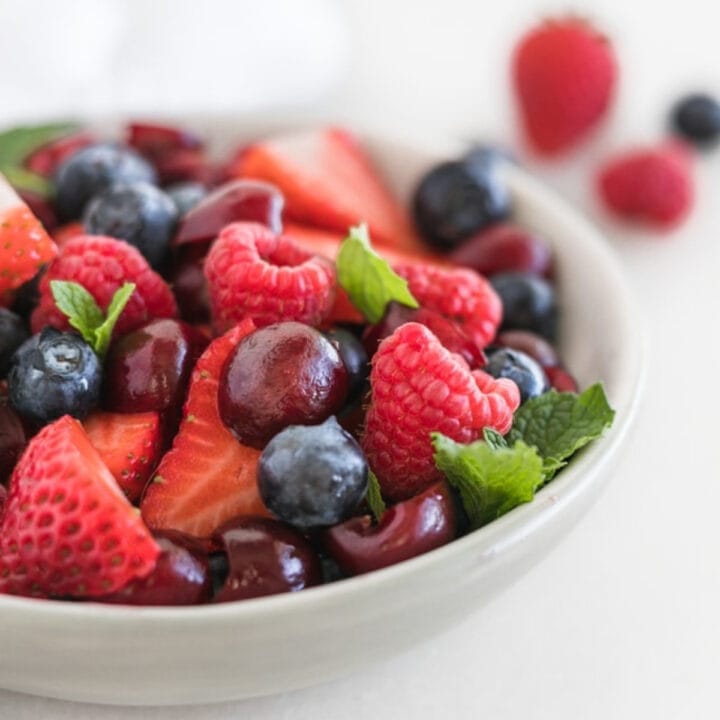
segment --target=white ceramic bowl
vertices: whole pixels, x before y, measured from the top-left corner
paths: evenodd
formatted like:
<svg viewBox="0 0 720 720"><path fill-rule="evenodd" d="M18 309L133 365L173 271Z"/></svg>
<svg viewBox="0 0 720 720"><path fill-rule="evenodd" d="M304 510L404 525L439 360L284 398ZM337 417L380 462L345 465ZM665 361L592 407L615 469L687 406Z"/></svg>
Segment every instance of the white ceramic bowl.
<svg viewBox="0 0 720 720"><path fill-rule="evenodd" d="M609 476L613 458L629 426L641 381L641 339L635 307L617 262L598 232L557 197L517 168L508 167L505 176L514 197L517 219L544 232L556 249L562 313L562 354L583 385L602 379L617 414L615 424L603 439L590 446L532 501L476 532L419 558L364 576L292 594L214 606L182 608L137 608L0 597L0 687L71 700L124 704L173 704L202 703L269 694L316 684L381 660L437 633L477 609L525 571L571 527ZM443 156L425 149L403 147L390 141L368 140L368 146L393 189L405 199L422 171ZM236 140L243 136L236 123L203 123L214 136Z"/></svg>

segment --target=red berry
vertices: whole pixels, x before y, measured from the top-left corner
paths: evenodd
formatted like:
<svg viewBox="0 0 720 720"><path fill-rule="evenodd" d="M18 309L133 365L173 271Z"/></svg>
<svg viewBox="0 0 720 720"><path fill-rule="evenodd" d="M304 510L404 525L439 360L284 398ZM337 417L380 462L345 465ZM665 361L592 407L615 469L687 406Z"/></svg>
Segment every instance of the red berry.
<svg viewBox="0 0 720 720"><path fill-rule="evenodd" d="M18 204L0 213L0 306L8 305L12 299L12 293L27 281L33 278L42 266L54 258L57 252L56 246L39 221L32 213L18 198Z"/></svg>
<svg viewBox="0 0 720 720"><path fill-rule="evenodd" d="M83 424L90 441L131 503L137 502L152 472L159 461L162 439L159 413L152 412L140 413L117 413L97 412L84 419Z"/></svg>
<svg viewBox="0 0 720 720"><path fill-rule="evenodd" d="M46 427L33 439L14 470L0 527L0 592L20 595L94 597L116 591L132 580L148 575L154 568L160 550L135 510L123 496L111 474L90 442L80 423L67 415Z"/></svg>
<svg viewBox="0 0 720 720"><path fill-rule="evenodd" d="M433 485L418 495L395 505L386 510L378 524L374 524L371 517L367 515L353 518L331 528L324 533L324 546L345 573L355 575L386 567L419 555L446 544L455 538L457 525L454 501L447 483L443 481Z"/></svg>
<svg viewBox="0 0 720 720"><path fill-rule="evenodd" d="M489 227L465 241L449 256L453 263L473 269L482 275L489 276L504 272L517 272L530 273L547 277L551 277L553 261L552 251L548 243L540 235L510 223L503 223Z"/></svg>
<svg viewBox="0 0 720 720"><path fill-rule="evenodd" d="M285 235L277 236L264 226L256 223L235 223L225 228L213 245L205 263L205 274L208 282L214 326L221 332L246 317L251 317L257 326L269 325L276 322L293 320L318 327L329 315L335 299L335 269L331 262L307 252Z"/></svg>
<svg viewBox="0 0 720 720"><path fill-rule="evenodd" d="M149 526L155 529L173 529L199 537L209 537L219 525L237 515L268 515L258 491L256 473L260 451L240 444L220 419L218 408L219 377L229 354L242 338L255 329L252 321L246 320L210 344L195 366L184 410L184 417L171 449L163 458L146 490L141 506L143 517Z"/></svg>
<svg viewBox="0 0 720 720"><path fill-rule="evenodd" d="M587 22L578 18L570 17L546 21L529 31L520 41L515 50L512 62L513 80L525 133L533 148L539 153L550 155L565 151L587 136L606 114L612 99L616 83L617 67L612 47L607 38L598 32Z"/></svg>
<svg viewBox="0 0 720 720"><path fill-rule="evenodd" d="M9 477L17 461L20 457L27 443L26 433L20 418L12 407L0 397L0 484L4 483Z"/></svg>
<svg viewBox="0 0 720 720"><path fill-rule="evenodd" d="M210 322L210 303L206 280L203 270L203 259L186 258L177 265L172 272L170 281L179 310L182 319L190 323L206 324Z"/></svg>
<svg viewBox="0 0 720 720"><path fill-rule="evenodd" d="M684 149L675 144L653 148L632 150L613 157L602 166L597 179L599 193L607 208L620 218L635 221L660 228L670 228L680 223L690 211L693 202L694 188L689 155Z"/></svg>
<svg viewBox="0 0 720 720"><path fill-rule="evenodd" d="M559 359L557 353L553 346L544 338L534 333L524 330L508 330L498 334L494 342L497 345L521 351L535 360L543 369L559 364Z"/></svg>
<svg viewBox="0 0 720 720"><path fill-rule="evenodd" d="M348 388L348 372L335 345L317 330L296 322L285 322L262 328L243 338L231 352L222 372L218 397L220 415L223 421L245 445L261 448L275 435L289 425L310 425L319 423L341 410L346 400Z"/></svg>
<svg viewBox="0 0 720 720"><path fill-rule="evenodd" d="M438 431L459 442L471 442L478 438L486 426L505 434L511 426L513 414L520 402L518 387L510 380L493 378L480 370L471 371L463 359L447 350L427 328L417 323L409 323L402 326L391 336L382 342L373 360L371 375L371 403L366 416L366 428L362 443L371 467L379 479L384 495L391 500L405 499L421 491L443 477L434 464L430 432Z"/></svg>
<svg viewBox="0 0 720 720"><path fill-rule="evenodd" d="M256 143L244 149L230 170L232 176L266 180L277 186L286 198L285 216L289 220L346 234L349 226L364 222L368 224L373 241L425 256L429 253L413 231L406 213L388 191L358 140L345 131L334 128L300 131Z"/></svg>
<svg viewBox="0 0 720 720"><path fill-rule="evenodd" d="M40 194L30 190L17 189L17 192L21 199L28 207L32 213L42 224L46 231L53 234L58 225L58 220L55 211L47 198Z"/></svg>
<svg viewBox="0 0 720 720"><path fill-rule="evenodd" d="M127 144L142 154L152 159L175 150L186 149L202 149L204 144L202 139L189 130L178 127L145 122L131 122L127 128Z"/></svg>
<svg viewBox="0 0 720 720"><path fill-rule="evenodd" d="M162 278L154 272L139 251L124 241L102 236L79 235L73 238L65 244L59 256L52 262L40 283L40 301L31 318L32 332L38 332L47 324L62 330L69 329L67 317L56 307L50 288L50 281L55 280L73 281L82 285L94 298L101 309L106 310L115 292L126 282L133 282L136 286L115 327L114 336L118 337L156 318L175 317L178 311L170 289Z"/></svg>
<svg viewBox="0 0 720 720"><path fill-rule="evenodd" d="M553 366L544 369L549 382L552 387L559 392L578 392L578 386L577 382L572 375L565 370L562 366Z"/></svg>
<svg viewBox="0 0 720 720"><path fill-rule="evenodd" d="M422 307L436 312L458 325L462 330L475 344L480 351L494 338L502 317L502 306L500 298L487 280L474 271L466 268L445 268L434 265L417 263L394 264L395 271L407 280L410 291Z"/></svg>
<svg viewBox="0 0 720 720"><path fill-rule="evenodd" d="M25 167L35 173L49 178L53 176L58 166L73 153L96 142L95 138L87 131L81 131L60 138L37 149L24 161Z"/></svg>

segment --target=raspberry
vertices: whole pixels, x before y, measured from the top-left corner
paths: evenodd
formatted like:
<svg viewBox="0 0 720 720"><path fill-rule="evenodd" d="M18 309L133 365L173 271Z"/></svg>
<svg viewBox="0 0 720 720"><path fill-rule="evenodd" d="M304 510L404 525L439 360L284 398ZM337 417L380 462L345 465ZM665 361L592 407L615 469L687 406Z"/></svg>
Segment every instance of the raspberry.
<svg viewBox="0 0 720 720"><path fill-rule="evenodd" d="M626 152L610 159L601 169L597 180L598 190L608 209L619 217L662 228L671 228L682 221L692 206L694 191L689 154L678 145L671 144L653 148L642 148Z"/></svg>
<svg viewBox="0 0 720 720"><path fill-rule="evenodd" d="M403 263L394 265L394 270L407 280L410 291L422 307L437 312L458 325L462 330L477 346L480 351L494 338L502 317L502 304L500 298L487 280L474 271L467 268L446 268L420 263Z"/></svg>
<svg viewBox="0 0 720 720"><path fill-rule="evenodd" d="M317 327L330 315L335 297L335 271L332 263L305 250L288 236L278 236L261 224L239 222L226 227L212 246L205 263L205 271L210 295L213 321L217 331L224 331L246 317L251 317L257 326L265 326L281 321L293 320Z"/></svg>
<svg viewBox="0 0 720 720"><path fill-rule="evenodd" d="M80 283L94 298L101 309L106 310L113 295L125 282L133 282L136 286L115 327L114 334L116 338L157 318L171 318L177 316L177 308L171 290L161 277L152 270L140 252L126 242L103 236L79 235L67 241L58 257L52 262L39 284L40 301L31 318L33 332L38 333L46 324L62 330L70 328L66 316L56 307L50 288L50 282L55 279Z"/></svg>
<svg viewBox="0 0 720 720"><path fill-rule="evenodd" d="M441 472L435 467L430 432L438 431L459 442L467 443L477 439L485 426L506 434L512 423L513 413L518 407L520 398L517 386L509 379L495 379L480 370L471 371L463 359L445 349L426 327L417 323L406 323L382 342L374 358L370 379L371 397L362 444L372 468L379 479L383 493L389 500L396 501L415 495L442 478Z"/></svg>
<svg viewBox="0 0 720 720"><path fill-rule="evenodd" d="M513 79L525 132L535 151L548 155L564 151L581 140L594 129L605 114L611 102L617 74L616 61L609 41L588 23L578 18L569 17L548 21L534 28L523 37L516 48L513 59Z"/></svg>

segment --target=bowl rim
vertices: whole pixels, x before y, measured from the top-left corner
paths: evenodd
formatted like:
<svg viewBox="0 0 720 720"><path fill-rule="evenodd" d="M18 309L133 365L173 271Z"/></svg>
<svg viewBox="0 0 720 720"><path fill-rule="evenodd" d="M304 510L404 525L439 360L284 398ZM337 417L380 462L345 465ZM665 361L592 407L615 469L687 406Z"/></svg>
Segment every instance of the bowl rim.
<svg viewBox="0 0 720 720"><path fill-rule="evenodd" d="M503 163L501 171L514 197L532 199L546 208L548 213L562 220L563 225L573 227L604 271L604 275L615 302L624 308L618 333L622 339L617 386L612 399L616 414L614 424L598 442L591 443L550 483L537 492L533 501L521 505L485 526L430 552L382 569L293 593L286 593L234 602L191 606L138 606L107 604L91 601L72 602L0 594L0 613L12 615L22 613L26 618L115 622L122 624L164 623L174 625L179 623L265 620L272 615L298 612L313 605L334 606L341 597L397 583L435 563L452 563L454 558L470 553L477 557L499 557L529 538L554 516L562 512L597 481L605 464L614 455L633 420L638 405L644 378L643 364L645 337L636 302L619 260L599 230L562 198L526 171L510 163ZM458 147L453 144L411 144L391 136L359 133L363 139L417 154L418 150L438 158L457 156ZM285 124L270 123L264 128L273 132L288 128ZM252 118L249 125L251 136L261 124ZM209 118L204 120L229 122L231 118Z"/></svg>

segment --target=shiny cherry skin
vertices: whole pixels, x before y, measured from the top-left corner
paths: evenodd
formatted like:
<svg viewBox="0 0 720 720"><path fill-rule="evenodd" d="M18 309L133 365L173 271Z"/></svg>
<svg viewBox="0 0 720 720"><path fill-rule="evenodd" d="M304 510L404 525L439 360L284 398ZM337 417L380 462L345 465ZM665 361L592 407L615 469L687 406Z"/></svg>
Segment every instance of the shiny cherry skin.
<svg viewBox="0 0 720 720"><path fill-rule="evenodd" d="M389 336L399 327L408 322L416 322L424 325L430 329L447 349L462 356L472 369L482 367L486 361L484 353L471 339L457 323L434 311L424 308L413 309L395 302L390 302L384 316L379 323L367 327L362 336L362 341L369 356L373 357L381 340Z"/></svg>
<svg viewBox="0 0 720 720"><path fill-rule="evenodd" d="M112 345L106 359L105 370L104 401L106 409L117 412L179 412L191 371L203 347L205 340L197 331L187 324L171 319L154 320L141 328L123 336Z"/></svg>
<svg viewBox="0 0 720 720"><path fill-rule="evenodd" d="M207 243L216 238L222 228L234 221L250 221L263 223L276 234L280 234L282 230L281 216L285 198L274 185L257 180L239 179L223 184L202 200L185 215L180 224L174 240L174 245L183 245L189 243Z"/></svg>
<svg viewBox="0 0 720 720"><path fill-rule="evenodd" d="M259 329L243 338L227 359L220 378L218 397L219 412L223 421L242 443L261 449L275 435L289 425L310 425L320 423L341 410L346 401L348 390L348 372L334 344L317 330L299 322L281 322Z"/></svg>
<svg viewBox="0 0 720 720"><path fill-rule="evenodd" d="M456 264L471 268L483 275L488 276L504 272L524 272L548 278L552 276L553 266L553 255L549 244L543 237L520 226L510 223L499 223L483 230L467 239L451 253L450 258Z"/></svg>
<svg viewBox="0 0 720 720"><path fill-rule="evenodd" d="M560 363L558 355L552 344L544 338L532 332L524 330L508 330L498 334L493 344L499 346L521 351L532 358L544 368L558 365Z"/></svg>
<svg viewBox="0 0 720 720"><path fill-rule="evenodd" d="M545 368L545 372L551 387L560 392L578 392L578 384L574 377L563 367L558 365L558 366L549 367Z"/></svg>
<svg viewBox="0 0 720 720"><path fill-rule="evenodd" d="M218 528L213 537L214 544L223 550L227 557L227 575L222 586L214 598L214 602L225 602L253 598L286 592L297 591L323 582L320 559L310 543L296 530L277 520L257 517L243 516L233 519Z"/></svg>
<svg viewBox="0 0 720 720"><path fill-rule="evenodd" d="M197 539L176 531L155 531L154 536L161 551L153 571L145 578L133 580L115 593L99 598L100 602L119 604L153 606L191 605L209 602L211 595L211 580L207 554L204 547Z"/></svg>
<svg viewBox="0 0 720 720"><path fill-rule="evenodd" d="M207 283L203 270L203 260L189 257L178 264L172 272L170 280L174 294L182 319L189 323L198 324L206 324L210 322L210 304Z"/></svg>
<svg viewBox="0 0 720 720"><path fill-rule="evenodd" d="M454 539L457 533L457 514L451 491L446 482L442 481L433 485L422 493L388 508L378 524L373 524L372 518L368 515L353 518L324 532L324 546L329 555L334 558L341 570L350 575L357 575L392 565L419 555L446 544Z"/></svg>
<svg viewBox="0 0 720 720"><path fill-rule="evenodd" d="M9 478L27 443L28 439L22 422L19 416L10 405L0 400L0 483L6 482Z"/></svg>

